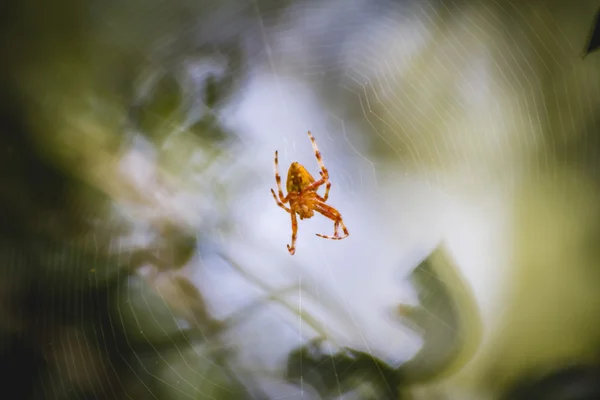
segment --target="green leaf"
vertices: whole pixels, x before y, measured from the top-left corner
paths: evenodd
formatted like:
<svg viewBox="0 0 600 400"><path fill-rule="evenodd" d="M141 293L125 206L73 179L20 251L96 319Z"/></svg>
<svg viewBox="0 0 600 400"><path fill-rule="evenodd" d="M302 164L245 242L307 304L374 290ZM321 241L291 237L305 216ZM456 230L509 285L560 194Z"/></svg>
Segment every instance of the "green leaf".
<svg viewBox="0 0 600 400"><path fill-rule="evenodd" d="M161 141L180 126L184 120L184 110L182 109L184 93L178 81L172 74L168 74L161 77L151 91L147 99L137 106L136 118L138 127L148 136Z"/></svg>
<svg viewBox="0 0 600 400"><path fill-rule="evenodd" d="M302 382L311 386L324 398L337 398L341 395L353 391L361 391L360 399L400 399L399 391L402 379L400 373L383 361L369 354L345 347L335 351L325 348L323 339L316 339L296 349L288 357L286 380L298 384Z"/></svg>
<svg viewBox="0 0 600 400"><path fill-rule="evenodd" d="M422 335L424 342L423 347L413 358L402 365L400 370L410 383L430 381L455 372L464 366L472 357L481 341L482 329L481 322L474 296L452 261L444 245L440 245L412 271L410 278L419 291L420 306L414 307L401 305L398 310L402 320L410 327Z"/></svg>

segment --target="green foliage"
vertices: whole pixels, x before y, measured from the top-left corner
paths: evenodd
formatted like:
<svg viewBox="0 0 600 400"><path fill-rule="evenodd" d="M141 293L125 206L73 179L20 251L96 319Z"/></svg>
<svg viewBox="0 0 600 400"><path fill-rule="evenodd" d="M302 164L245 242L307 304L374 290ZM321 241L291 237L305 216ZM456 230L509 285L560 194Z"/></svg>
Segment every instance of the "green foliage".
<svg viewBox="0 0 600 400"><path fill-rule="evenodd" d="M292 351L288 357L286 375L287 380L297 385L308 384L317 391L322 398L336 398L353 391L359 391L361 399L384 399L397 400L401 399L399 390L403 382L401 373L385 362L370 354L348 348L343 348L337 351L325 347L323 339L317 339Z"/></svg>
<svg viewBox="0 0 600 400"><path fill-rule="evenodd" d="M413 383L431 381L460 370L472 357L481 342L482 325L474 296L453 262L444 244L439 246L412 271L410 279L417 288L420 303L418 307L401 306L399 310L402 321L422 335L424 342L422 348L413 358L402 365L401 369L408 382Z"/></svg>

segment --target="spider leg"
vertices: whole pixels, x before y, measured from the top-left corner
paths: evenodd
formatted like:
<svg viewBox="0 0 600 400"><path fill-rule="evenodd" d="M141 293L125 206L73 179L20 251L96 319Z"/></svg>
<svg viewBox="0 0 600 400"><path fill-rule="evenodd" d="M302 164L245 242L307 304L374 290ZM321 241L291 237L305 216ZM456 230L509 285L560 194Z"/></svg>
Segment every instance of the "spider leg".
<svg viewBox="0 0 600 400"><path fill-rule="evenodd" d="M291 245L286 245L290 255L294 255L295 251L295 243L297 238L297 234L298 226L296 217L295 213L290 213L291 217L292 229L292 234Z"/></svg>
<svg viewBox="0 0 600 400"><path fill-rule="evenodd" d="M277 187L278 189L279 200L284 203L285 201L286 203L286 199L283 194L281 183L281 179L278 168L278 151L275 151L274 164L274 169Z"/></svg>
<svg viewBox="0 0 600 400"><path fill-rule="evenodd" d="M321 169L320 173L321 179L313 183L303 190L308 191L313 190L326 183L327 183L325 195L323 197L325 202L328 198L331 185L329 178L329 174L327 169L324 165L321 154L319 150L315 140L310 131L308 131L308 135L311 141L314 153L318 163Z"/></svg>
<svg viewBox="0 0 600 400"><path fill-rule="evenodd" d="M312 191L321 186L327 182L328 182L328 179L323 178L317 181L316 181L302 189L302 192L305 192ZM328 193L325 194L328 196Z"/></svg>
<svg viewBox="0 0 600 400"><path fill-rule="evenodd" d="M314 209L321 214L326 217L334 221L334 235L330 236L321 234L315 234L318 236L326 239L339 240L346 238L349 234L348 230L345 225L342 218L341 214L334 208L322 203L323 202L317 202ZM339 232L340 226L345 236L339 236Z"/></svg>
<svg viewBox="0 0 600 400"><path fill-rule="evenodd" d="M324 196L319 200L323 200L321 201L326 202L329 196L329 192L331 188L331 183L328 179L327 181L326 188Z"/></svg>
<svg viewBox="0 0 600 400"><path fill-rule="evenodd" d="M274 190L272 189L271 188L271 192L278 206L282 208L288 212L291 212L291 210L283 204L283 202L278 199L276 195Z"/></svg>
<svg viewBox="0 0 600 400"><path fill-rule="evenodd" d="M311 141L314 153L318 163L321 169L321 175L325 180L329 177L327 168L324 165L322 157L315 140L310 131L308 131L308 135Z"/></svg>

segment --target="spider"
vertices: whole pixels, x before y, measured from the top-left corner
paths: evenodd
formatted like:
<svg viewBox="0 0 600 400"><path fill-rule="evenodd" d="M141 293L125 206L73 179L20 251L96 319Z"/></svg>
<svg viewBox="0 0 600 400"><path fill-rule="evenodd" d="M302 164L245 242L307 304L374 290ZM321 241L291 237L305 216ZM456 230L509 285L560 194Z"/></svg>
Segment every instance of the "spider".
<svg viewBox="0 0 600 400"><path fill-rule="evenodd" d="M311 218L315 211L334 221L334 235L330 236L319 234L317 236L327 239L340 240L346 238L349 234L340 214L336 209L326 204L331 186L328 171L324 165L321 155L314 138L309 130L308 135L311 141L315 156L321 169L320 174L321 178L317 182L302 164L294 161L289 168L286 183L287 196L284 197L281 185L281 179L278 168L278 151L275 151L274 164L275 177L278 190L278 197L272 188L271 192L277 204L291 215L292 232L291 245L287 245L288 252L294 256L298 226L296 214L303 220ZM321 197L317 192L318 188L326 183L325 195ZM345 236L340 236L339 231L340 226ZM289 208L284 205L289 202Z"/></svg>

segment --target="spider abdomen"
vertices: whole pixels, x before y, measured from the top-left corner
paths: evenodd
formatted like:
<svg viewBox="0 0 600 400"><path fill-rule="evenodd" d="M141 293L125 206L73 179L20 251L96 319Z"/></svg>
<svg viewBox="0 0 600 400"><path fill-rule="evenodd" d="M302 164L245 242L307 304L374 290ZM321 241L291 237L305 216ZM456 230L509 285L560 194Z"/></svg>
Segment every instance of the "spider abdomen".
<svg viewBox="0 0 600 400"><path fill-rule="evenodd" d="M290 165L286 182L286 188L288 193L299 192L306 187L315 182L315 180L312 175L308 172L304 166L297 162L294 162Z"/></svg>

